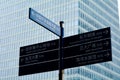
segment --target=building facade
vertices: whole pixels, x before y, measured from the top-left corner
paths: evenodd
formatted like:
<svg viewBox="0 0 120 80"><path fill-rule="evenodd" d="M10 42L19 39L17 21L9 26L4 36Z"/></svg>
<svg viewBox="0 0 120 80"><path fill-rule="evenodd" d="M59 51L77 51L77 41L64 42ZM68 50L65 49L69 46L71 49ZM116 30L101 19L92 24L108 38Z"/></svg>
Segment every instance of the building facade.
<svg viewBox="0 0 120 80"><path fill-rule="evenodd" d="M19 63L20 47L33 44L47 41L55 39L59 38L58 37L52 33L48 31L39 25L28 19L29 9L30 7L42 14L54 22L59 25L59 21L64 21L64 28L65 32L64 37L68 36L86 32L103 28L107 27L111 27L112 45L112 61L108 62L100 63L89 65L83 66L67 69L64 70L64 75L63 79L66 80L120 80L120 58L119 60L120 54L120 37L119 32L120 32L118 12L118 1L116 0L18 0L0 0L0 52L0 80L58 80L58 71L53 71L28 75L22 76L18 76L19 68Z"/></svg>

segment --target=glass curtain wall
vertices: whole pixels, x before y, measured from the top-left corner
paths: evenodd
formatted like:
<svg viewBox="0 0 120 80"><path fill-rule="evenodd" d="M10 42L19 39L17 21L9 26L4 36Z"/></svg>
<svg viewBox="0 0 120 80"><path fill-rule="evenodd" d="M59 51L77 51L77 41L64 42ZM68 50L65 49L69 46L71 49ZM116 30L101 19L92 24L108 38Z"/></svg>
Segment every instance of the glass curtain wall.
<svg viewBox="0 0 120 80"><path fill-rule="evenodd" d="M52 21L59 25L59 21L64 21L64 30L65 28L64 37L69 36L94 30L103 28L107 27L111 27L112 32L112 58L113 58L111 62L107 62L89 65L83 66L67 69L64 70L64 80L119 80L120 78L120 58L119 60L120 54L120 47L119 24L118 9L118 5L117 0L0 0L0 52L0 80L58 80L58 70L49 72L33 74L29 75L22 76L18 76L19 67L19 63L20 47L24 46L43 42L51 40L58 39L58 37L52 33L42 27L29 19L28 16L29 12L29 8L32 8L43 15L48 18Z"/></svg>

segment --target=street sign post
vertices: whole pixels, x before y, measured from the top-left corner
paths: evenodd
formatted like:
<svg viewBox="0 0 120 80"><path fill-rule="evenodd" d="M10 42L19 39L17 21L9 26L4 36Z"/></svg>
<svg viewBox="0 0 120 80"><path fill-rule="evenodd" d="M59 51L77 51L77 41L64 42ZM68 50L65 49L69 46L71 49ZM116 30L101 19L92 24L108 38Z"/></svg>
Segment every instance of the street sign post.
<svg viewBox="0 0 120 80"><path fill-rule="evenodd" d="M59 44L59 80L63 80L63 38L64 34L63 23L65 22L61 21L60 24L61 29L60 30L61 34Z"/></svg>
<svg viewBox="0 0 120 80"><path fill-rule="evenodd" d="M110 61L112 60L111 47L111 41L110 28L106 28L98 30L85 33L68 37L63 39L64 34L64 30L62 25L64 21L60 21L60 26L57 25L39 13L34 10L30 8L29 9L29 19L30 19L58 36L59 36L60 39L36 44L28 46L22 47L20 49L20 59L19 66L20 64L19 71L19 75L33 74L34 73L50 71L59 69L59 80L62 80L62 70L65 69L69 68L74 67L91 64L102 62ZM58 50L58 45L59 45L59 49ZM63 50L64 52L64 57L63 54ZM63 45L63 41L64 39L64 43ZM70 63L72 62L73 64ZM58 43L59 41L59 44Z"/></svg>

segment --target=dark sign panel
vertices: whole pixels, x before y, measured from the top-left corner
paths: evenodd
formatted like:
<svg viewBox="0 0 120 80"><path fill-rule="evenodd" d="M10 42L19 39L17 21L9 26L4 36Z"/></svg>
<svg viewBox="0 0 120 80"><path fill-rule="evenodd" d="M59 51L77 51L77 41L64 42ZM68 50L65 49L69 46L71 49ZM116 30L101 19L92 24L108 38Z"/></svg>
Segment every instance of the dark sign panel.
<svg viewBox="0 0 120 80"><path fill-rule="evenodd" d="M107 50L111 49L111 40L109 39L104 39L106 40L101 40L95 41L88 43L84 43L72 46L66 47L64 49L64 57L68 57L72 56L81 55L89 54L95 52Z"/></svg>
<svg viewBox="0 0 120 80"><path fill-rule="evenodd" d="M64 49L64 68L76 67L78 66L87 65L95 63L110 61L112 60L111 49L111 40L109 39L104 39L106 40L102 40L88 43L83 44L70 47ZM71 61L71 65L70 63Z"/></svg>
<svg viewBox="0 0 120 80"><path fill-rule="evenodd" d="M110 28L106 28L98 30L85 33L73 36L68 37L64 39L64 69L74 67L86 65L102 62L110 61L112 60L111 47L111 41Z"/></svg>
<svg viewBox="0 0 120 80"><path fill-rule="evenodd" d="M111 47L111 41L110 28L106 28L102 29L85 33L72 36L64 38L64 46L63 50L64 52L63 61L64 69L74 67L86 65L102 62L110 61L112 60ZM36 73L49 71L58 70L59 64L59 52L58 54L59 48L59 40L57 39L58 40L54 40L41 43L36 44L23 47L20 48L20 59L19 66L20 64L19 73L20 76L23 75Z"/></svg>
<svg viewBox="0 0 120 80"><path fill-rule="evenodd" d="M88 42L86 43L90 43L92 41L99 40L103 39L110 38L111 34L110 36L110 28L109 27L107 28L101 29L89 32L76 35L68 37L67 36L64 40L64 46L69 46L77 44L82 44Z"/></svg>
<svg viewBox="0 0 120 80"><path fill-rule="evenodd" d="M22 47L20 49L20 55L19 66L20 64L19 70L19 74L20 76L23 75L36 73L40 72L44 72L48 71L57 70L58 68L58 47L59 41L57 40L51 40L53 41L49 41L41 43L31 45Z"/></svg>
<svg viewBox="0 0 120 80"><path fill-rule="evenodd" d="M55 70L59 69L58 68L58 60L52 60L44 62L36 63L29 65L23 66L19 68L19 76L31 74L43 72Z"/></svg>
<svg viewBox="0 0 120 80"><path fill-rule="evenodd" d="M97 63L109 61L113 60L112 59L111 56L112 58L111 54L111 50L106 50L102 51L94 52L93 53L81 55L74 56L66 58L64 58L64 69L67 68L75 67L80 66L92 64Z"/></svg>
<svg viewBox="0 0 120 80"><path fill-rule="evenodd" d="M36 63L48 61L55 59L58 59L58 50L56 49L57 50L52 50L40 52L28 55L19 57L22 58L20 60L20 64L21 66L24 65Z"/></svg>

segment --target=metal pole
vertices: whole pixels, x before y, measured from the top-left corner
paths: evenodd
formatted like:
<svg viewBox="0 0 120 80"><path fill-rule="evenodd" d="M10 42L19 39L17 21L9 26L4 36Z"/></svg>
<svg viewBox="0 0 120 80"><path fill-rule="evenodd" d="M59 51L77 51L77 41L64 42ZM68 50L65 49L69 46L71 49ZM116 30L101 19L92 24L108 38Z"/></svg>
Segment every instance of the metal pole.
<svg viewBox="0 0 120 80"><path fill-rule="evenodd" d="M63 40L64 32L63 25L61 25L65 22L61 21L60 22L60 27L61 31L60 29L61 33L59 44L59 80L62 80L63 76L63 70L62 72L63 68L63 48L62 50L63 46Z"/></svg>

